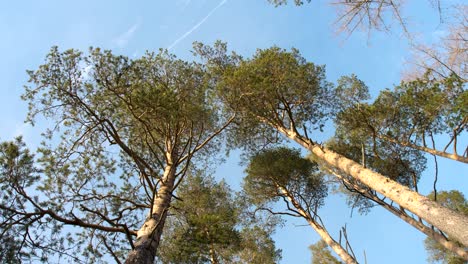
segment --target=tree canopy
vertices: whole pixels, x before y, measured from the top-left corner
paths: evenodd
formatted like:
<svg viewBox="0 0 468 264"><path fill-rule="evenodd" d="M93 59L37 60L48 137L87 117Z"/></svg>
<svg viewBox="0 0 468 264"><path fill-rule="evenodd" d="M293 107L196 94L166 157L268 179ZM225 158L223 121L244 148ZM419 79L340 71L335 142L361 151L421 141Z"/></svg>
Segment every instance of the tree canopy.
<svg viewBox="0 0 468 264"><path fill-rule="evenodd" d="M280 250L275 249L275 244L270 236L271 229L259 224L249 225L243 218L246 214L244 203L236 201L244 197L234 197L234 193L224 181L218 183L211 177L198 173L188 177L180 187L177 193L178 198L173 204L159 254L159 259L164 263L277 263L281 257Z"/></svg>
<svg viewBox="0 0 468 264"><path fill-rule="evenodd" d="M197 157L194 153L200 153L198 161L212 157L220 146L215 143L222 131L232 120L219 115L218 107L211 95L213 83L202 64L184 61L162 50L158 53L148 53L137 60L91 48L87 55L75 50L60 51L54 46L47 57L46 62L35 71L29 71L31 85L27 87L23 99L29 101L30 110L28 120L33 123L39 114L55 122L46 133L44 147L40 149L44 178L39 188L45 200L41 210L50 210L61 216L54 219L63 224L61 217L68 215L77 223L94 223L90 233L81 237L79 243L106 239L109 228L127 244L116 244L126 249L145 250L148 259L153 259L163 225L173 192ZM123 257L106 242L87 247L97 252L109 251L115 259ZM145 222L142 229L136 228L137 223ZM136 235L138 239L134 245L132 237ZM149 217L142 212L149 209Z"/></svg>
<svg viewBox="0 0 468 264"><path fill-rule="evenodd" d="M317 164L301 157L298 152L283 148L271 149L272 145L291 139L312 153L313 159L347 185L365 194L366 199L355 200L353 205L368 207L367 198L385 207L426 234L431 234L425 224L415 224L402 208L399 212L376 194L379 193L446 233L452 244L457 240L462 244L453 252L458 252L465 242L466 233L463 228L466 217L417 194L417 183L426 162L420 151L452 157L463 162L465 154L457 154L457 138L466 130L464 81L455 75L444 79L427 78L403 83L391 91L383 91L373 104L365 102L369 99L366 85L355 76L342 77L336 89L325 79L325 68L308 61L295 49L289 51L276 47L259 50L250 58L243 58L235 53L227 54L227 45L219 42L212 47L201 44L195 44L195 54L202 58L201 62L181 60L163 50L134 59L91 48L88 55L75 50L61 52L54 46L45 63L29 73L31 79L22 98L30 102L28 120L33 123L42 116L53 121L46 132L36 160L24 150L26 162L17 167L25 167L31 181L19 189L13 178L7 176L16 164L8 162L2 180L11 195L19 197L18 204L2 205L2 210L12 215L2 219L5 237L22 235L24 243L11 245L5 254L12 260L33 254L42 259L52 256L80 261L100 262L105 254L118 262L126 258L128 263L152 262L157 252L166 221L179 187L188 171L208 164L221 149L244 148L252 159L247 172L246 194L257 204L283 198L294 215L304 217L333 249L345 260L352 263L356 260L330 237L322 224L314 218L327 193ZM232 209L221 193L212 193L206 187L203 192L225 201L224 217L232 210L233 215L221 221L231 225L227 230L212 221L209 211L200 221L191 214L184 215L184 224L173 230L198 238L198 245L187 245L181 240L172 240L181 247L212 251L231 240L233 248L241 246L254 250L251 231L268 237L269 233L252 226L246 234L235 228L236 209ZM333 118L337 124L337 136L324 146L316 141L314 133L324 128L326 121ZM432 140L437 133L452 135L449 144L441 151L427 145L426 136ZM48 229L54 230L49 240L35 241L33 234ZM208 195L200 207L214 208ZM218 235L211 234L210 227L220 227ZM448 145L454 146L454 153L446 154ZM212 235L200 238L200 229ZM432 235L441 243L444 234ZM15 147L20 150L24 145L17 140ZM184 259L196 256L189 250ZM17 223L24 223L28 228L17 228ZM428 101L421 101L420 95L428 97ZM5 158L15 152L5 151ZM216 241L209 245L200 241ZM271 255L275 248L268 247Z"/></svg>
<svg viewBox="0 0 468 264"><path fill-rule="evenodd" d="M317 163L310 162L308 159L302 158L299 151L283 147L279 147L274 149L268 149L260 152L252 156L246 171L247 175L244 181L244 189L247 196L260 210L265 210L273 214L294 216L304 218L308 223L331 248L347 263L357 263L356 257L335 240L331 236L326 229L324 223L318 213L318 209L323 205L327 192L327 187L324 182L323 176L319 171ZM278 211L274 211L271 207L271 203L280 199L284 201L287 209Z"/></svg>

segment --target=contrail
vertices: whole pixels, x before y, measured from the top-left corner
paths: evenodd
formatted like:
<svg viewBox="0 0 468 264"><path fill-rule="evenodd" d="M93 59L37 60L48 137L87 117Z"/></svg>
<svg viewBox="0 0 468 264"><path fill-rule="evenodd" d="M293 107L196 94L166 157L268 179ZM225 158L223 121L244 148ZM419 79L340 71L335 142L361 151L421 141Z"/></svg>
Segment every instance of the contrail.
<svg viewBox="0 0 468 264"><path fill-rule="evenodd" d="M209 12L207 16L206 16L188 31L179 38L172 43L168 48L168 50L170 50L181 41L187 37L188 36L205 22L213 13L228 1L229 0L223 0L214 8Z"/></svg>

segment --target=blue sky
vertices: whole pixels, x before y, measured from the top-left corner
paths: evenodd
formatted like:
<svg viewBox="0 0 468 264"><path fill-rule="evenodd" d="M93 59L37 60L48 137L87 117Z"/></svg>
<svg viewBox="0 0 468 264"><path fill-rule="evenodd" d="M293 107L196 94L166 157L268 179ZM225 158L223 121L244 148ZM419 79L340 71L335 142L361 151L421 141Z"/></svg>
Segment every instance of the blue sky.
<svg viewBox="0 0 468 264"><path fill-rule="evenodd" d="M23 123L28 107L19 98L27 81L26 69L34 69L42 63L51 46L58 45L60 49L74 48L84 50L90 46L99 47L132 57L139 57L147 50L153 51L162 48L168 48L179 57L190 58L191 42L198 41L211 44L216 40L226 41L230 48L245 56L249 56L258 48L265 48L275 45L288 49L292 47L298 48L307 59L315 63L326 65L328 79L333 82L342 75L357 74L371 89L371 94L376 95L380 89L386 88L398 83L409 51L406 39L397 33L390 34L374 33L370 36L363 32L356 32L347 39L334 33L334 9L324 1L316 1L298 8L292 5L275 8L264 0L233 0L113 1L109 0L72 2L68 1L49 0L45 1L12 1L3 3L0 13L0 58L0 140L7 140L22 134L29 146L38 146L41 123L33 129ZM364 263L364 249L369 263L426 263L426 256L422 242L424 236L389 213L377 208L365 217L360 216L355 212L351 219L350 212L341 196L332 195L320 213L331 233L337 238L340 227L346 224L350 240L358 258ZM283 249L283 263L310 263L310 253L307 247L319 238L305 223L288 221L276 234L277 246ZM406 8L412 28L421 33L418 37L433 42L444 30L426 1L416 1ZM439 174L439 189L459 189L467 194L468 182L465 168L456 163L440 159L439 167L444 168ZM244 168L237 166L237 157L232 157L218 170L218 177L224 177L234 186L238 186ZM423 194L430 192L434 171L428 170L423 176L420 189Z"/></svg>

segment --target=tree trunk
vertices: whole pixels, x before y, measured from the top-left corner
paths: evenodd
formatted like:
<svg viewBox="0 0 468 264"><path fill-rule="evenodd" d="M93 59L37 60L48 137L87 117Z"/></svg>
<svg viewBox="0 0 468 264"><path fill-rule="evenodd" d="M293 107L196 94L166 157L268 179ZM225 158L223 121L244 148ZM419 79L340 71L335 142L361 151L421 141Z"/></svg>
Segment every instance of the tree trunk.
<svg viewBox="0 0 468 264"><path fill-rule="evenodd" d="M432 239L436 241L445 248L450 251L454 253L464 259L468 261L468 252L463 248L458 245L452 241L448 240L442 235L435 230L428 227L424 224L416 220L412 217L405 213L398 210L392 206L386 203L382 206L406 222L422 232Z"/></svg>
<svg viewBox="0 0 468 264"><path fill-rule="evenodd" d="M219 263L217 259L216 253L213 247L213 245L210 245L210 260L211 264L219 264Z"/></svg>
<svg viewBox="0 0 468 264"><path fill-rule="evenodd" d="M167 215L167 211L169 208L172 196L172 191L175 180L175 167L172 165L167 165L165 169L161 185L154 199L152 210L152 214L145 222L138 232L134 249L129 254L125 262L127 264L153 264L154 260L160 240Z"/></svg>
<svg viewBox="0 0 468 264"><path fill-rule="evenodd" d="M392 200L411 212L445 233L453 240L457 241L468 247L468 217L449 209L406 187L378 173L364 167L360 164L341 155L318 145L296 133L281 126L273 125L275 129L296 142L313 153L322 161L332 168L337 169L358 180L367 186Z"/></svg>
<svg viewBox="0 0 468 264"><path fill-rule="evenodd" d="M307 212L303 208L295 199L285 188L278 186L281 193L287 197L287 198L293 205L301 215L309 224L319 235L327 244L327 245L331 247L340 258L348 264L357 264L357 261L337 242L333 239L325 228L316 222L312 216Z"/></svg>
<svg viewBox="0 0 468 264"><path fill-rule="evenodd" d="M455 243L453 241L447 240L445 236L434 230L430 228L423 223L416 220L405 212L396 208L380 199L375 195L360 187L348 181L341 175L331 171L332 174L344 181L358 191L365 194L362 195L373 201L389 211L426 235L436 241L445 248L450 251L456 254L462 258L468 261L468 252L463 248L459 246Z"/></svg>
<svg viewBox="0 0 468 264"><path fill-rule="evenodd" d="M205 227L205 232L209 241L210 241L210 248L209 252L210 256L210 260L211 264L219 264L218 260L212 239L209 231L208 228Z"/></svg>

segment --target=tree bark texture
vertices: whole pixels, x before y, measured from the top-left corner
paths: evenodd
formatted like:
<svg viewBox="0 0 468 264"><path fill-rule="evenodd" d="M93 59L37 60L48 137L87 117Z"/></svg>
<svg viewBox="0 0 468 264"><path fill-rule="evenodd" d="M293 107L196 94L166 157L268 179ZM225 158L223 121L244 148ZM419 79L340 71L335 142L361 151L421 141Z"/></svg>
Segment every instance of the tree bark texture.
<svg viewBox="0 0 468 264"><path fill-rule="evenodd" d="M362 194L367 198L370 199L389 211L426 235L436 241L445 248L450 251L456 254L462 258L468 261L468 252L463 248L459 246L455 243L453 241L447 240L447 238L435 230L434 230L427 226L423 223L415 219L402 210L400 210L389 204L381 200L376 196L370 193L356 185L348 182L346 180L344 177L336 173L332 172L335 176L346 182L358 191L366 194Z"/></svg>
<svg viewBox="0 0 468 264"><path fill-rule="evenodd" d="M153 264L154 260L160 240L167 215L167 211L169 208L172 196L172 192L175 180L175 168L171 165L167 165L165 169L161 185L155 196L152 208L152 214L148 217L143 225L138 232L134 249L129 254L125 262L127 264Z"/></svg>
<svg viewBox="0 0 468 264"><path fill-rule="evenodd" d="M450 239L458 241L468 248L468 217L465 216L441 205L418 193L411 190L407 187L396 182L383 175L366 168L354 161L312 142L293 131L284 128L280 126L273 126L280 132L286 136L312 152L316 157L324 162L331 167L339 170L353 177L372 189L387 197L448 235Z"/></svg>

